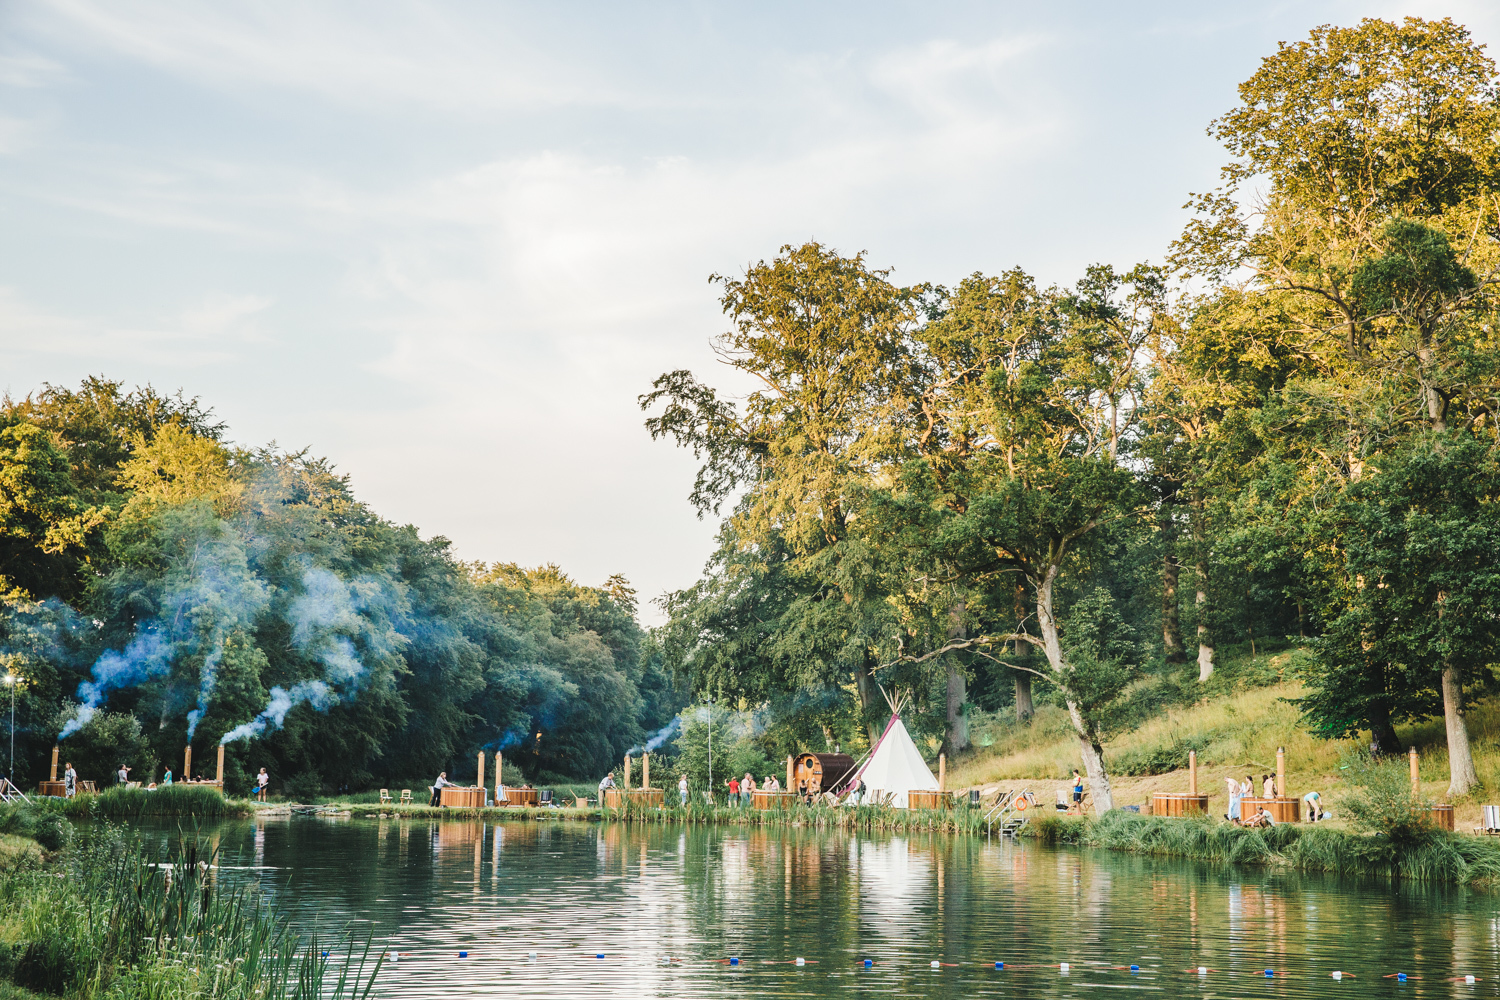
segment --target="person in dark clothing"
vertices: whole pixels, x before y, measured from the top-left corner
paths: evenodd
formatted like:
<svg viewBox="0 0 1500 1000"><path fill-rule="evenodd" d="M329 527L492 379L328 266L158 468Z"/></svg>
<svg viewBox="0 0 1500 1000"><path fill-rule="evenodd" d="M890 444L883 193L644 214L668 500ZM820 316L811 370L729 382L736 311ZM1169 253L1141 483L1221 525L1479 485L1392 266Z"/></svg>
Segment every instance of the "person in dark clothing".
<svg viewBox="0 0 1500 1000"><path fill-rule="evenodd" d="M450 784L446 776L446 772L442 772L430 788L431 792L430 807L438 807L441 803L441 789Z"/></svg>

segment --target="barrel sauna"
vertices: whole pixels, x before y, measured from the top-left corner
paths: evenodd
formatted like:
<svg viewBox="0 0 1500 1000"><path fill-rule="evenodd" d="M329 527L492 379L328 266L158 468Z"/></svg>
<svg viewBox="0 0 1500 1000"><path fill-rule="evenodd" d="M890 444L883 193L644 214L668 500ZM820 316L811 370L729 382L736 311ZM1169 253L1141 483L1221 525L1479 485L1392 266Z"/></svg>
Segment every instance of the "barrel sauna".
<svg viewBox="0 0 1500 1000"><path fill-rule="evenodd" d="M1259 810L1264 809L1276 823L1296 823L1301 821L1301 809L1302 803L1300 799L1287 797L1264 798L1256 797L1246 797L1241 799L1241 821L1251 819Z"/></svg>
<svg viewBox="0 0 1500 1000"><path fill-rule="evenodd" d="M440 805L449 808L480 808L484 806L486 790L482 787L468 787L449 785L440 789Z"/></svg>
<svg viewBox="0 0 1500 1000"><path fill-rule="evenodd" d="M1192 815L1206 815L1208 810L1208 796L1185 793L1153 793L1151 807L1152 816L1181 817Z"/></svg>
<svg viewBox="0 0 1500 1000"><path fill-rule="evenodd" d="M1425 814L1428 821L1437 828L1446 830L1451 832L1455 830L1455 823L1454 806L1445 804L1432 806L1421 810Z"/></svg>
<svg viewBox="0 0 1500 1000"><path fill-rule="evenodd" d="M772 791L754 790L752 800L753 808L759 810L771 810L788 808L795 804L797 797L796 792L782 791Z"/></svg>
<svg viewBox="0 0 1500 1000"><path fill-rule="evenodd" d="M855 761L851 756L839 753L802 753L795 758L792 779L792 791L801 792L805 781L807 793L815 796L827 791L834 791L838 785L853 769Z"/></svg>
<svg viewBox="0 0 1500 1000"><path fill-rule="evenodd" d="M908 808L915 809L951 809L953 805L953 793L947 791L925 790L911 790L907 792Z"/></svg>

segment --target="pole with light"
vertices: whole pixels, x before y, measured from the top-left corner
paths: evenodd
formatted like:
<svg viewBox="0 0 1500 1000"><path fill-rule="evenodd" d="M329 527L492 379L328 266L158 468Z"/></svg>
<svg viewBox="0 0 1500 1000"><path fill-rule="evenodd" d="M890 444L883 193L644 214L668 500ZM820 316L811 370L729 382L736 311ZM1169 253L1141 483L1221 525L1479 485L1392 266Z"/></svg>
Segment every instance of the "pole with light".
<svg viewBox="0 0 1500 1000"><path fill-rule="evenodd" d="M713 700L711 695L707 698L708 706L708 784L710 803L714 802L716 789L713 782L712 761L712 706Z"/></svg>
<svg viewBox="0 0 1500 1000"><path fill-rule="evenodd" d="M10 751L9 766L6 777L14 784L14 746L15 724L15 705L16 691L20 678L12 670L7 670L2 682L10 689L11 697L10 730Z"/></svg>

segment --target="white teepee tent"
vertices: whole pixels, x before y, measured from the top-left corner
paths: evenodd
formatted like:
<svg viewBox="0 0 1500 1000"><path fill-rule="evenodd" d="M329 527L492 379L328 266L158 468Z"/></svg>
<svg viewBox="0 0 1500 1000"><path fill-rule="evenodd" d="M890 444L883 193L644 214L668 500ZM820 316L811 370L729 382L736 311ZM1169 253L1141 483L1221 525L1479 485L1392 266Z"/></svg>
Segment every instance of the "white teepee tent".
<svg viewBox="0 0 1500 1000"><path fill-rule="evenodd" d="M914 790L938 790L938 782L926 764L898 715L894 713L883 735L865 762L846 782L851 787L856 787L861 780L866 786L866 801L876 802L883 801L889 796L888 803L897 808L906 808L908 804L907 792Z"/></svg>

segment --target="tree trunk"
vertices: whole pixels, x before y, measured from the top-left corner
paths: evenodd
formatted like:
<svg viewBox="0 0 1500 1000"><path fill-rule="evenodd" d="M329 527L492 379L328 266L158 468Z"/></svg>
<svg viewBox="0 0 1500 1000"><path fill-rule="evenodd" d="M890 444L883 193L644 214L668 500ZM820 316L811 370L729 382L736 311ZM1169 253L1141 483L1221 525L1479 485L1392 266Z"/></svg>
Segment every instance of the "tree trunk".
<svg viewBox="0 0 1500 1000"><path fill-rule="evenodd" d="M1450 662L1445 662L1441 680L1448 751L1450 763L1450 785L1447 794L1452 797L1462 797L1479 784L1462 709L1462 680L1459 668Z"/></svg>
<svg viewBox="0 0 1500 1000"><path fill-rule="evenodd" d="M1164 557L1161 617L1163 634L1165 661L1170 664L1180 664L1186 662L1186 652L1181 633L1177 591L1179 580L1180 564L1175 554L1169 553Z"/></svg>
<svg viewBox="0 0 1500 1000"><path fill-rule="evenodd" d="M860 703L861 713L868 735L870 747L874 746L883 728L877 720L876 710L882 700L873 673L875 661L870 649L866 649L862 659L855 671L856 689Z"/></svg>
<svg viewBox="0 0 1500 1000"><path fill-rule="evenodd" d="M1032 717L1034 710L1032 695L1032 675L1017 671L1015 675L1015 710L1017 723L1023 723Z"/></svg>
<svg viewBox="0 0 1500 1000"><path fill-rule="evenodd" d="M1399 753L1399 742L1390 717L1389 703L1382 697L1371 702L1368 721L1372 736L1372 752L1379 754Z"/></svg>
<svg viewBox="0 0 1500 1000"><path fill-rule="evenodd" d="M1066 700L1069 716L1080 745L1080 752L1089 781L1096 814L1101 815L1113 809L1111 789L1102 754L1102 750L1070 694ZM1053 588L1059 567L1055 564L1046 568L1044 576L1037 589L1038 621L1050 667L1055 676L1062 675L1065 667L1053 602Z"/></svg>
<svg viewBox="0 0 1500 1000"><path fill-rule="evenodd" d="M1208 610L1207 596L1208 566L1203 553L1203 531L1201 513L1193 518L1193 538L1197 553L1195 565L1197 587L1195 595L1195 604L1197 616L1197 626L1199 683L1206 682L1213 673L1215 652L1209 630L1204 620Z"/></svg>
<svg viewBox="0 0 1500 1000"><path fill-rule="evenodd" d="M968 749L970 744L965 706L966 698L966 677L957 652L947 654L947 682L945 752L951 756ZM964 618L966 606L965 601L959 601L950 607L947 639L952 640L966 638Z"/></svg>

